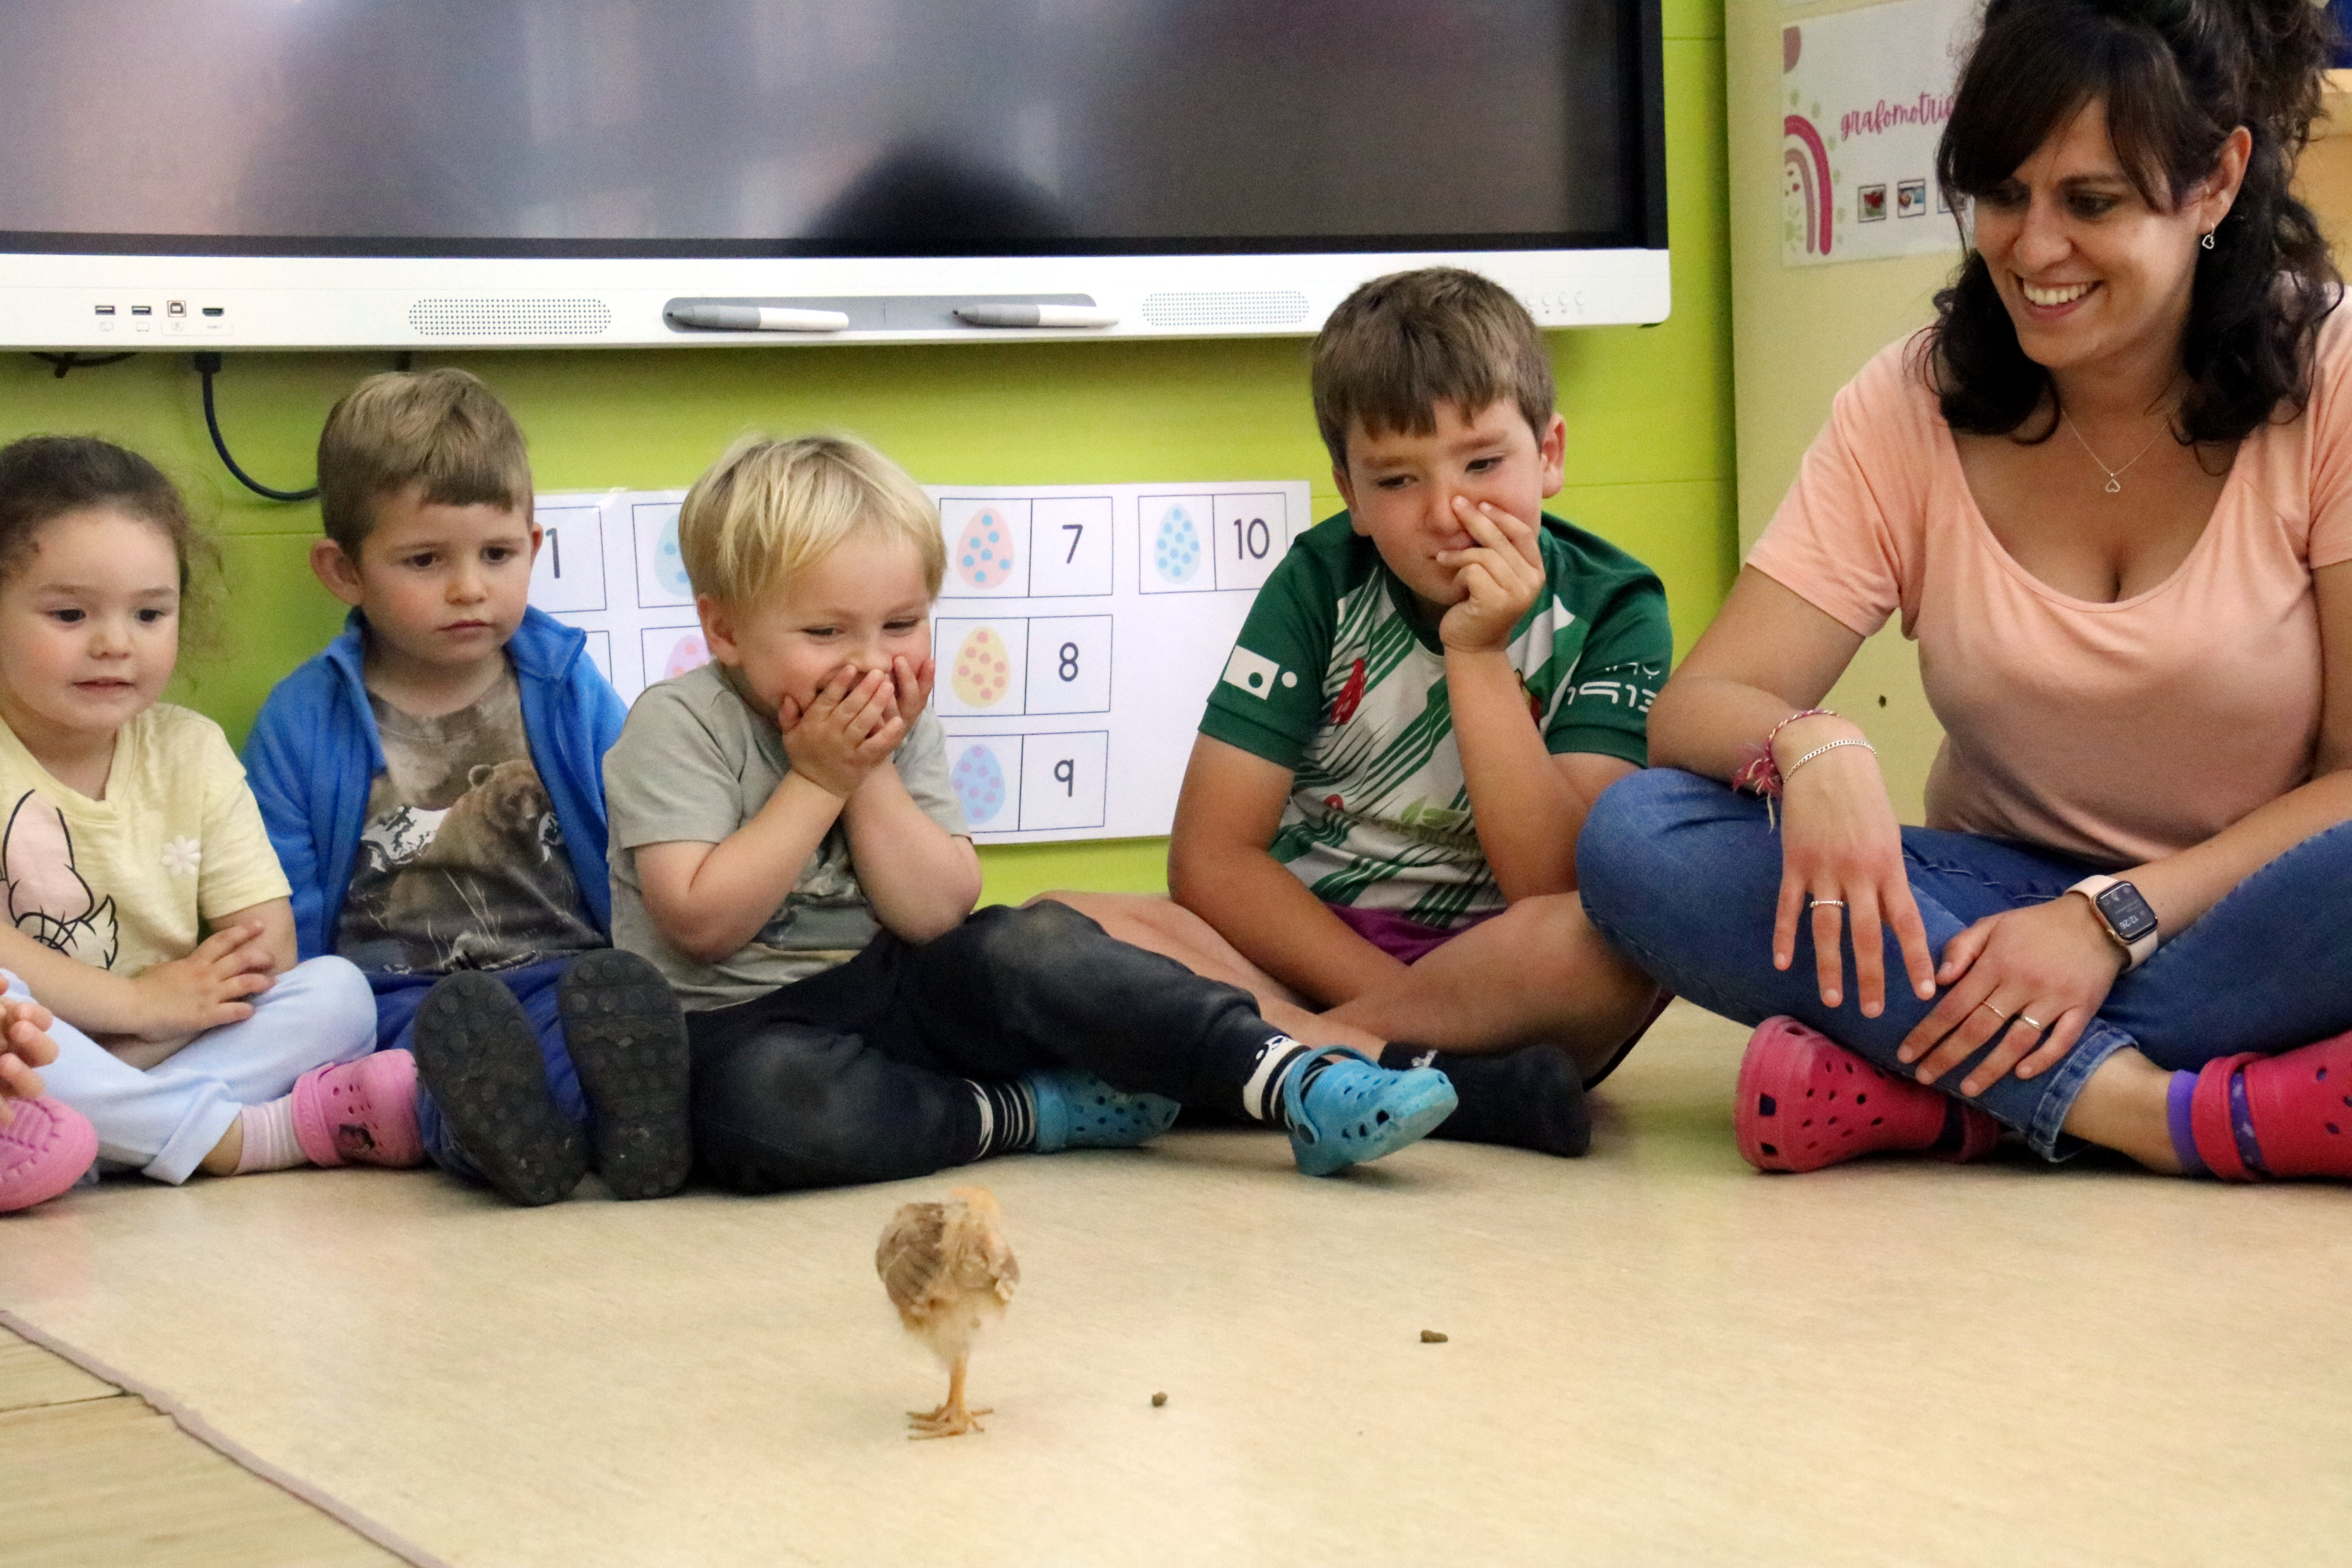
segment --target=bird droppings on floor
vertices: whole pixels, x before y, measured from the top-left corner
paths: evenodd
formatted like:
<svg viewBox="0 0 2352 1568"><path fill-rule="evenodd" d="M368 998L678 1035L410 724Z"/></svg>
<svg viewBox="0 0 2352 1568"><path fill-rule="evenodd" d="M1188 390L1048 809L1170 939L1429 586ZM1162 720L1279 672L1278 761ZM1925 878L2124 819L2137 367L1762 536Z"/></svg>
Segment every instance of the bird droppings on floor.
<svg viewBox="0 0 2352 1568"><path fill-rule="evenodd" d="M1169 1395L1163 1392L1156 1392L1151 1395L1150 1402L1152 1407L1157 1408L1166 1406Z"/></svg>
<svg viewBox="0 0 2352 1568"><path fill-rule="evenodd" d="M1450 1336L1443 1331L1424 1328L1420 1333L1420 1341L1423 1343L1444 1343L1449 1342Z"/></svg>

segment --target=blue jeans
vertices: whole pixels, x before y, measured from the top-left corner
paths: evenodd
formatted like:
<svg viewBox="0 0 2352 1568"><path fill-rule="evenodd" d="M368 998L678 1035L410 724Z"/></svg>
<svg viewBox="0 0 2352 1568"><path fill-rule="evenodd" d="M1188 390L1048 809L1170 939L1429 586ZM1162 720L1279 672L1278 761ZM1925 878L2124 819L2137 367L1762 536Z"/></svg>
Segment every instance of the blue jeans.
<svg viewBox="0 0 2352 1568"><path fill-rule="evenodd" d="M575 1127L588 1125L587 1103L566 1045L558 1008L558 984L579 955L572 954L510 970L492 972L520 1000L538 1038L551 1096L560 1113ZM368 973L377 1009L377 1048L414 1049L415 1017L429 991L443 976L438 973ZM417 1110L420 1138L428 1155L445 1171L478 1184L488 1180L457 1141L430 1093L420 1085Z"/></svg>
<svg viewBox="0 0 2352 1568"><path fill-rule="evenodd" d="M1911 993L1893 936L1885 938L1886 1007L1875 1020L1860 1016L1850 953L1844 962L1843 1006L1824 1007L1816 980L1809 921L1800 921L1794 961L1786 973L1771 967L1770 938L1782 868L1781 846L1759 799L1684 772L1656 768L1619 781L1593 807L1579 846L1580 888L1592 923L1633 962L1679 994L1743 1025L1790 1015L1890 1070L1910 1076L1895 1056L1897 1045L1934 1005ZM2084 1081L2116 1050L2132 1047L2160 1067L2179 1071L2238 1052L2279 1053L2352 1028L2352 822L2317 834L2262 867L2116 986L2061 1065L2031 1080L2005 1075L1976 1101L2052 1160L2080 1147L2060 1129ZM1933 954L1966 926L1990 914L2050 900L2096 868L2028 846L1963 833L1906 826L1902 836L1908 877ZM1937 1085L1952 1094L1982 1051L1945 1076Z"/></svg>

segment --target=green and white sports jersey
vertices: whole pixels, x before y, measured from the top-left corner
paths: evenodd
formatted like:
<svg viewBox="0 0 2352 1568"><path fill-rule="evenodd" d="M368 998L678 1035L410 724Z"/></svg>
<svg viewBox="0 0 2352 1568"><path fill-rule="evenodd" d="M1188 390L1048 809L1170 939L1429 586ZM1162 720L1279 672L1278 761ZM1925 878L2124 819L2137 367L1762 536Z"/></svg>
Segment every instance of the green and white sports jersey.
<svg viewBox="0 0 2352 1568"><path fill-rule="evenodd" d="M1476 837L1434 627L1417 625L1412 595L1343 512L1302 534L1261 589L1201 722L1202 732L1292 770L1295 784L1269 851L1327 902L1389 910L1444 929L1505 907ZM1514 631L1507 651L1549 752L1597 752L1646 765L1646 714L1665 676L1673 645L1662 585L1646 566L1606 542L1547 514L1539 537L1548 588Z"/></svg>

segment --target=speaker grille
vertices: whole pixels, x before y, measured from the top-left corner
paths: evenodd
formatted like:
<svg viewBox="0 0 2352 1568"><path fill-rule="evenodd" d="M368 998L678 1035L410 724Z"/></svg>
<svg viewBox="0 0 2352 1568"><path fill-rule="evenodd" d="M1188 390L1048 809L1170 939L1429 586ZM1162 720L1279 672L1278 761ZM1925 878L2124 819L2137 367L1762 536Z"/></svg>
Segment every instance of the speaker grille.
<svg viewBox="0 0 2352 1568"><path fill-rule="evenodd" d="M408 311L409 325L421 335L480 337L572 336L604 332L612 323L612 311L604 302L593 299L427 299L415 301Z"/></svg>
<svg viewBox="0 0 2352 1568"><path fill-rule="evenodd" d="M1168 292L1150 294L1143 301L1143 315L1150 325L1173 328L1243 327L1276 327L1297 324L1306 319L1309 306L1306 295L1294 289L1216 292Z"/></svg>

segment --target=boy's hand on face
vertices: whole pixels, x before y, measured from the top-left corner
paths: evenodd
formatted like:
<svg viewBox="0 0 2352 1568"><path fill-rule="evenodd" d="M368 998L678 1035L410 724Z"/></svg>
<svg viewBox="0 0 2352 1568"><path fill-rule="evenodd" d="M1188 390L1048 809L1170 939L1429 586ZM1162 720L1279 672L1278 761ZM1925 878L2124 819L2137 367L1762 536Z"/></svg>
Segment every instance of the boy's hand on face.
<svg viewBox="0 0 2352 1568"><path fill-rule="evenodd" d="M899 713L897 687L891 671L878 669L861 673L845 664L829 676L804 710L790 695L782 700L778 718L786 753L794 770L835 795L845 801L903 740L908 722Z"/></svg>
<svg viewBox="0 0 2352 1568"><path fill-rule="evenodd" d="M926 658L918 665L902 655L893 658L892 671L898 710L909 731L927 704L934 686L936 667L934 659Z"/></svg>
<svg viewBox="0 0 2352 1568"><path fill-rule="evenodd" d="M1454 568L1465 596L1447 610L1439 626L1440 641L1448 651L1495 652L1506 647L1514 628L1534 603L1545 581L1536 528L1499 508L1457 496L1453 502L1455 516L1475 542L1464 550L1438 552L1433 558L1440 565Z"/></svg>

